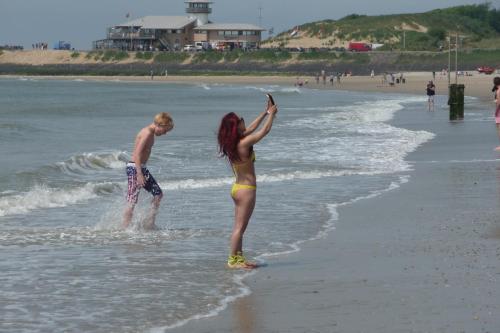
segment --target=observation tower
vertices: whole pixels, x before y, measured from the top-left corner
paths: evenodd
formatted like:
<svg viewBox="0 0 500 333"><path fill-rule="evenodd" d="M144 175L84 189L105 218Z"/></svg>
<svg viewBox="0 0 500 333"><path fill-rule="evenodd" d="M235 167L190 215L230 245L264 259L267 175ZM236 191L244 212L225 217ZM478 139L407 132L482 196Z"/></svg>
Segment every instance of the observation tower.
<svg viewBox="0 0 500 333"><path fill-rule="evenodd" d="M208 16L212 11L211 5L213 2L209 0L186 0L186 12L189 16L197 18L197 26L206 25L209 21Z"/></svg>

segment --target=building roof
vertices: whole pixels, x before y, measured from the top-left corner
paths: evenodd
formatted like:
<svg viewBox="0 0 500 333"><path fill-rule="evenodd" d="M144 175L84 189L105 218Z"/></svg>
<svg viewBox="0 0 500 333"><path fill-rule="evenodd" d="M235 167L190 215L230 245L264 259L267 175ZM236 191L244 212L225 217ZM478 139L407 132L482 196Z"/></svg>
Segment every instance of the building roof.
<svg viewBox="0 0 500 333"><path fill-rule="evenodd" d="M126 22L116 25L116 27L140 27L143 29L181 29L190 24L196 21L196 17L180 16L146 16L130 21Z"/></svg>
<svg viewBox="0 0 500 333"><path fill-rule="evenodd" d="M202 25L195 28L197 30L254 30L263 31L267 30L267 29L250 24L238 23L207 23L209 24Z"/></svg>

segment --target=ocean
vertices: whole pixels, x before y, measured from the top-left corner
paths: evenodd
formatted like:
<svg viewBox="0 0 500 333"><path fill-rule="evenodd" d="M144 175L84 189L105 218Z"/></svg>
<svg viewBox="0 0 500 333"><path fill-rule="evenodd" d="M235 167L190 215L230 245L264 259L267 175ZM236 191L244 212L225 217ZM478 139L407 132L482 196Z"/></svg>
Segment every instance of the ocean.
<svg viewBox="0 0 500 333"><path fill-rule="evenodd" d="M218 157L216 137L219 121L225 113L233 111L244 117L247 123L265 109L265 92L271 92L280 108L271 133L256 146L257 204L244 239L245 254L265 266L269 258L299 251L302 243L320 238L334 231L338 218L337 207L373 197L394 189L411 180L411 166L405 156L433 138L433 133L395 127L389 122L397 111L427 112L426 96L307 89L261 85L198 84L187 85L146 82L21 79L0 79L0 154L3 158L0 173L0 332L159 332L181 325L187 321L217 314L233 299L251 293L243 278L259 273L225 269L234 209L229 193L233 178L231 169L225 160ZM157 139L148 166L165 193L157 220L159 230L150 232L135 228L124 231L120 229L126 189L125 163L129 160L135 135L143 127L151 123L155 113L170 112L176 125L173 131ZM141 193L134 220L136 226L147 213L151 196ZM436 104L446 104L445 98L438 96Z"/></svg>

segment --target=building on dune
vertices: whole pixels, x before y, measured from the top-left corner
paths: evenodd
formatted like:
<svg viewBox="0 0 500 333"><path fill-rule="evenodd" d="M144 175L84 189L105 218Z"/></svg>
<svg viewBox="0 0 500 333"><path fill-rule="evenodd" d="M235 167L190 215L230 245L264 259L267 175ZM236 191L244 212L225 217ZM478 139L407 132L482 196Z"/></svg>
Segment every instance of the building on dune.
<svg viewBox="0 0 500 333"><path fill-rule="evenodd" d="M260 47L262 33L265 29L255 25L243 23L214 23L209 20L209 16L212 12L211 6L213 2L209 0L185 0L187 16L146 16L118 24L107 29L107 38L93 42L93 49L116 49L138 51L171 50L192 49L200 50L212 48L216 49L253 48Z"/></svg>

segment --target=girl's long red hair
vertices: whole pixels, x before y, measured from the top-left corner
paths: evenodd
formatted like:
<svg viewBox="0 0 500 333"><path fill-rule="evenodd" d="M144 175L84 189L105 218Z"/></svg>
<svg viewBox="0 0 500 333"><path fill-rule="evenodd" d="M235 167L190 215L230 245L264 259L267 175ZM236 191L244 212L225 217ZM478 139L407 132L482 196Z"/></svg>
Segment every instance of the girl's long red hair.
<svg viewBox="0 0 500 333"><path fill-rule="evenodd" d="M237 148L239 142L242 136L238 128L239 126L240 118L233 112L227 114L222 118L219 129L218 134L218 138L219 152L221 156L227 157L230 162L236 162L241 160L238 153Z"/></svg>

